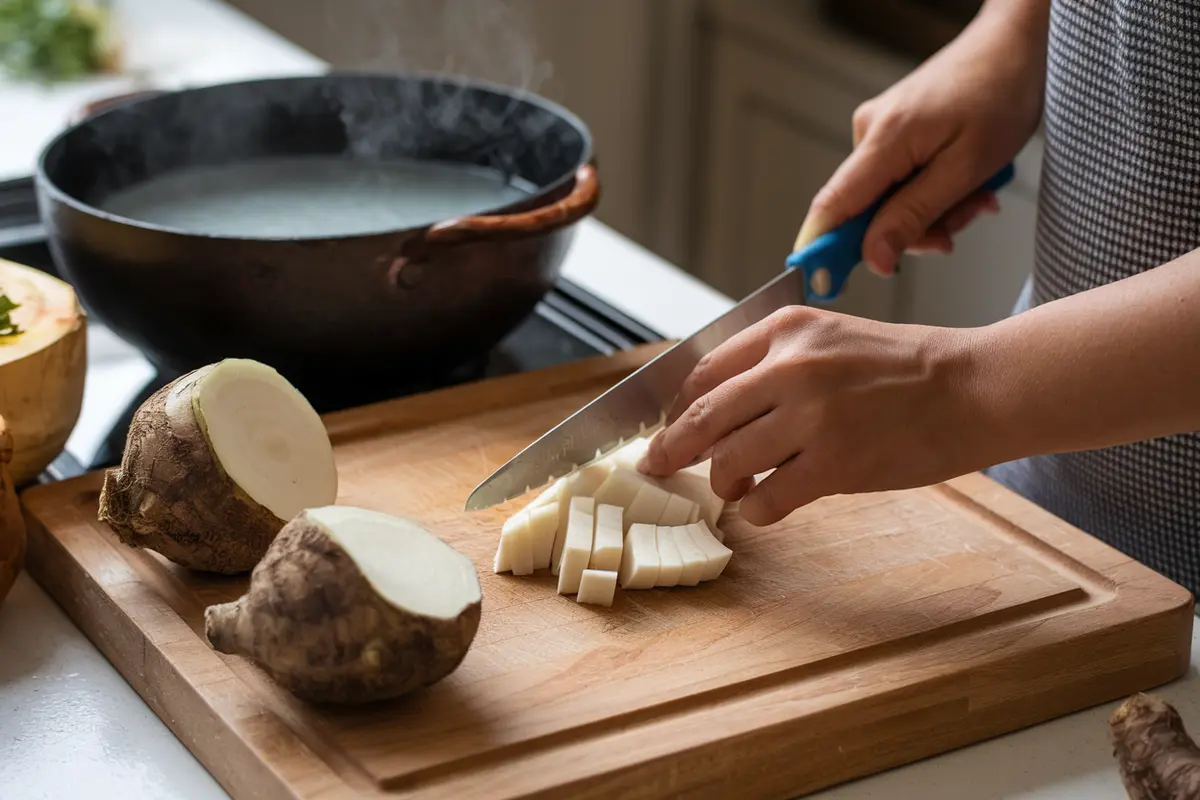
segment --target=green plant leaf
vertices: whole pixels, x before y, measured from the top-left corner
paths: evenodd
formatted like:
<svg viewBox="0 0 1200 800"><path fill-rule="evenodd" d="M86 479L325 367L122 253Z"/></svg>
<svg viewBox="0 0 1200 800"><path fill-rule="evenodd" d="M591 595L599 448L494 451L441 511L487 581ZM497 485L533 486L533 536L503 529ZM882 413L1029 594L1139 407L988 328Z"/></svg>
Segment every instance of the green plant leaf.
<svg viewBox="0 0 1200 800"><path fill-rule="evenodd" d="M14 302L6 295L0 294L0 337L17 335L22 332L19 326L12 322L10 312L20 307L20 304Z"/></svg>
<svg viewBox="0 0 1200 800"><path fill-rule="evenodd" d="M0 0L0 69L15 78L51 81L78 78L101 70L103 62L103 26L107 18L90 5L82 5L74 0Z"/></svg>

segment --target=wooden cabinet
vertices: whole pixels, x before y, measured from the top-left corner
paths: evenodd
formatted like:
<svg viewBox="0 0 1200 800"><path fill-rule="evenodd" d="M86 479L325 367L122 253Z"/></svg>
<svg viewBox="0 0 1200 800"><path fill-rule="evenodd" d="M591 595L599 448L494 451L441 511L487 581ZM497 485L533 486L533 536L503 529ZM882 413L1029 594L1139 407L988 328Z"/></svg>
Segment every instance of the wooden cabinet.
<svg viewBox="0 0 1200 800"><path fill-rule="evenodd" d="M861 95L804 70L734 34L711 30L704 45L711 77L703 110L704 133L701 147L693 262L697 275L720 290L739 299L781 271L812 198L850 151L850 119ZM863 270L854 271L843 296L830 306L854 314L889 320L898 318L898 281L880 279Z"/></svg>

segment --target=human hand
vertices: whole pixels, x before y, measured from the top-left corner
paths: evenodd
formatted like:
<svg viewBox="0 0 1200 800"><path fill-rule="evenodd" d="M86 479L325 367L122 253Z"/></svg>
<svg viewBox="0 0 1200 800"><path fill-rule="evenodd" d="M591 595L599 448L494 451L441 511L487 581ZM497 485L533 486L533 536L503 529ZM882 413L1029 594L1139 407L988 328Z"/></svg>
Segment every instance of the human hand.
<svg viewBox="0 0 1200 800"><path fill-rule="evenodd" d="M703 358L685 381L661 431L653 438L639 468L650 475L665 476L711 456L711 489L728 502L741 500L740 515L754 525L768 525L822 496L929 485L990 464L975 396L977 334L973 330L890 324L808 307L788 307L734 336ZM753 477L775 468L758 486Z"/></svg>
<svg viewBox="0 0 1200 800"><path fill-rule="evenodd" d="M987 6L957 39L892 87L856 109L852 123L855 149L814 198L795 245L796 250L866 209L890 187L920 170L911 181L885 202L868 228L863 241L864 259L873 272L888 277L904 252L952 252L954 236L984 211L996 212L999 208L995 194L975 189L1018 153L1036 129L1041 113L1044 86L1048 11L1046 0L1009 0Z"/></svg>

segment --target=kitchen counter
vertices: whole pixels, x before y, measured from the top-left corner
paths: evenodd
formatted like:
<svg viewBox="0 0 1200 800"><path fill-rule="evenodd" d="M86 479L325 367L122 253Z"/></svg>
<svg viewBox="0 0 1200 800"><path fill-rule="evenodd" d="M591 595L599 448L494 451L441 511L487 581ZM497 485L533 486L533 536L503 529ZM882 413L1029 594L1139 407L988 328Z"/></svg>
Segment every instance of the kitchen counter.
<svg viewBox="0 0 1200 800"><path fill-rule="evenodd" d="M27 575L22 575L0 613L0 795L17 800L60 798L216 800L227 795L64 614ZM272 75L320 72L326 65L219 0L114 0L128 48L131 77L98 79L50 89L0 82L0 180L28 174L40 147L82 102L139 86L174 87ZM993 798L1119 800L1125 797L1108 750L1105 723L1111 704L822 793L822 800ZM584 223L564 265L564 276L668 337L685 336L729 306L732 301L592 219ZM1200 726L1200 703L1196 665L1200 663L1200 629L1198 625L1188 676L1160 691L1194 727ZM125 344L102 331L89 339L90 363L112 372L143 369ZM132 383L126 380L92 380L87 387L80 429L101 392Z"/></svg>

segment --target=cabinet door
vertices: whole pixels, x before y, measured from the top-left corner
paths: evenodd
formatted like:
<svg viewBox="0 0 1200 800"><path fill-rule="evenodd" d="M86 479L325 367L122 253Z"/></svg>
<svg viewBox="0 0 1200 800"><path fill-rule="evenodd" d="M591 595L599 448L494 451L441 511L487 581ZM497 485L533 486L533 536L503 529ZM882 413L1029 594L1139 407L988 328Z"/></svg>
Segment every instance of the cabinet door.
<svg viewBox="0 0 1200 800"><path fill-rule="evenodd" d="M812 198L851 150L851 116L856 106L874 93L838 82L836 78L766 51L731 33L716 31L706 35L709 75L701 153L695 241L698 249L691 260L700 278L738 300L782 270ZM853 271L844 294L828 307L860 316L893 321L898 316L901 278L881 279L862 267Z"/></svg>

